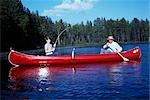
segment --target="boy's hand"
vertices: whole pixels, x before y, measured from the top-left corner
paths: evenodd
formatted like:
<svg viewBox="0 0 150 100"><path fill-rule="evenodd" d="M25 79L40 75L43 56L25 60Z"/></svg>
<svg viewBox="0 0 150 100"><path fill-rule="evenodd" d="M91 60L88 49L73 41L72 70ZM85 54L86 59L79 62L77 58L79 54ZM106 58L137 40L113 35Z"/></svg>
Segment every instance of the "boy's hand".
<svg viewBox="0 0 150 100"><path fill-rule="evenodd" d="M56 43L52 46L55 47L56 47Z"/></svg>

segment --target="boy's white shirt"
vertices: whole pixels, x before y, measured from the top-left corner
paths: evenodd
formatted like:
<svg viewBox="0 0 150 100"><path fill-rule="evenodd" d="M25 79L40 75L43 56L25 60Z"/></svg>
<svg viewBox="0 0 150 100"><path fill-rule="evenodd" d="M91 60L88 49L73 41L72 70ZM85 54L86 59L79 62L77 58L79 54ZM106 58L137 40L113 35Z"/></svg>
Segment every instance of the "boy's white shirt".
<svg viewBox="0 0 150 100"><path fill-rule="evenodd" d="M52 44L48 43L46 43L44 47L46 55L50 55L54 53L52 52L55 51L55 45L53 48Z"/></svg>
<svg viewBox="0 0 150 100"><path fill-rule="evenodd" d="M103 46L104 49L108 47L110 48L106 49L111 52L118 52L116 51L121 52L122 51L122 47L116 42L113 41L112 43L108 43Z"/></svg>

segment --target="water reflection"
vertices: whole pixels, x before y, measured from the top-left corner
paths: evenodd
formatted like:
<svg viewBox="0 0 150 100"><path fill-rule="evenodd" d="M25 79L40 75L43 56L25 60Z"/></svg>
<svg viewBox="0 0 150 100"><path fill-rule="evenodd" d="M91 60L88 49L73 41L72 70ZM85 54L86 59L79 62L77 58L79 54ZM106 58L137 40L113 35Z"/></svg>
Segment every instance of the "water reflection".
<svg viewBox="0 0 150 100"><path fill-rule="evenodd" d="M13 90L18 91L35 91L44 92L48 91L49 92L56 91L58 87L64 89L65 85L67 87L66 90L69 89L74 90L74 88L80 89L85 88L89 85L94 88L99 89L102 84L103 86L101 87L106 87L106 86L112 89L114 93L120 93L120 91L115 87L120 87L127 83L130 81L130 85L132 84L137 85L135 84L140 84L141 81L140 76L141 78L140 67L140 62L125 62L127 63L122 62L118 63L119 62L111 63L104 63L98 64L100 63L92 64L87 64L67 65L63 65L43 66L45 67L37 66L26 66L12 67L10 71L9 72L9 78L10 84L8 87ZM85 83L87 84L83 87L78 88L80 87L79 86ZM91 84L96 84L95 86ZM130 80L127 79L130 77ZM72 89L71 87L72 84Z"/></svg>
<svg viewBox="0 0 150 100"><path fill-rule="evenodd" d="M109 85L114 87L118 87L124 85L122 84L126 83L125 78L131 77L135 77L134 76L138 78L140 78L140 63L138 62L126 63L128 62L123 62L121 63L116 64L110 66L108 70L109 70L109 75L110 83ZM139 79L138 82L140 82ZM137 81L132 81L135 82Z"/></svg>
<svg viewBox="0 0 150 100"><path fill-rule="evenodd" d="M110 71L109 75L110 73L110 85L113 86L121 86L123 82L122 73L121 75L122 69L120 67L116 68L117 67L113 67L109 69Z"/></svg>
<svg viewBox="0 0 150 100"><path fill-rule="evenodd" d="M42 67L38 69L38 76L37 74L38 78L37 76L38 80L39 83L38 84L38 91L47 91L51 90L51 75L52 77L51 70L50 72L48 67ZM45 86L46 86L46 87L45 88ZM44 87L44 88L43 89L43 87Z"/></svg>
<svg viewBox="0 0 150 100"><path fill-rule="evenodd" d="M40 91L47 90L47 91L50 90L51 86L52 83L51 83L55 78L54 79L53 74L65 74L69 73L71 74L75 74L76 70L75 70L74 66L70 65L67 65L63 66L26 66L12 67L9 72L9 77L10 85L8 87L13 90L22 91L21 89L24 89L21 87L26 87L26 88L31 90L32 89ZM70 70L67 69L72 69Z"/></svg>
<svg viewBox="0 0 150 100"><path fill-rule="evenodd" d="M38 73L39 77L46 77L50 74L47 67L43 68L40 68Z"/></svg>

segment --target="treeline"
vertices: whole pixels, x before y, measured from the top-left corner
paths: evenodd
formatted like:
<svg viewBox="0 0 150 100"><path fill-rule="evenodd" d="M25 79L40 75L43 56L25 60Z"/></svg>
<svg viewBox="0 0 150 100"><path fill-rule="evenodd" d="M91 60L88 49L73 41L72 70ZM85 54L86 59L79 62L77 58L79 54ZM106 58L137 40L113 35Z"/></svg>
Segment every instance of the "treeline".
<svg viewBox="0 0 150 100"><path fill-rule="evenodd" d="M0 3L1 13L0 21L1 19L1 51L8 51L10 47L20 50L43 48L44 42L45 44L44 37L45 35L49 35L52 39L54 42L58 35L61 31L63 31L66 27L70 27L60 38L58 42L58 46L70 46L85 45L100 44L104 43L107 36L109 35L113 35L118 42L148 42L149 38L149 20L147 19L142 20L137 18L135 18L131 21L126 20L125 18L113 20L113 19L98 18L93 21L88 21L85 23L82 22L74 25L65 22L61 19L58 21L54 22L48 17L39 15L38 11L34 12L32 12L27 8L23 6L20 0L1 0Z"/></svg>

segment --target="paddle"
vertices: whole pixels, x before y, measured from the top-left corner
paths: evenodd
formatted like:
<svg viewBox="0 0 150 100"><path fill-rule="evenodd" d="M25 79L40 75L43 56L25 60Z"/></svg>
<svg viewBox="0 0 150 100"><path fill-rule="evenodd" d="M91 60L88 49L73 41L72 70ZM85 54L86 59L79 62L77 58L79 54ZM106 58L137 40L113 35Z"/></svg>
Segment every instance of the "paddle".
<svg viewBox="0 0 150 100"><path fill-rule="evenodd" d="M125 61L128 62L130 60L128 58L124 57L121 53L117 51L116 53ZM115 52L112 48L109 47L109 48Z"/></svg>
<svg viewBox="0 0 150 100"><path fill-rule="evenodd" d="M122 54L117 51L117 53L124 61L128 62L129 60L129 59L124 57Z"/></svg>

